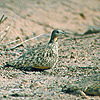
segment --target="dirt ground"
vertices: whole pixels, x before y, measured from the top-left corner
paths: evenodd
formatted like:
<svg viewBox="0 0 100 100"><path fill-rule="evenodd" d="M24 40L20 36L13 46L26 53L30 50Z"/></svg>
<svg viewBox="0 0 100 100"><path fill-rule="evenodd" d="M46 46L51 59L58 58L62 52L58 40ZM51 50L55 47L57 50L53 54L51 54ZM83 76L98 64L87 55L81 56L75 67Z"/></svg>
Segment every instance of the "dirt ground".
<svg viewBox="0 0 100 100"><path fill-rule="evenodd" d="M82 35L85 32L93 27L99 27L100 25L100 0L0 0L0 17L3 14L8 17L1 25L0 23L0 32L10 26L10 28L8 32L2 41L1 40L3 36L7 31L3 32L3 34L0 33L0 89L0 100L6 99L8 100L12 99L13 100L24 100L22 99L29 100L79 100L83 99L80 95L78 96L72 94L64 93L62 92L62 88L67 82L71 83L76 80L80 80L85 77L88 76L95 74L100 73L100 32L93 32L92 34ZM67 37L61 36L58 42L59 42L59 60L56 66L48 70L41 72L38 71L28 72L25 73L17 69L11 68L2 69L4 63L8 61L16 58L26 51L29 48L39 46L48 43L48 42L50 38L50 33L51 33L53 29L58 29L66 31L68 31L70 37ZM33 37L38 36L38 35L42 35L25 43L24 42L23 46L17 48L13 50L11 50L11 48L24 41ZM100 96L89 96L91 100L100 100ZM16 40L18 42L11 43L11 42Z"/></svg>

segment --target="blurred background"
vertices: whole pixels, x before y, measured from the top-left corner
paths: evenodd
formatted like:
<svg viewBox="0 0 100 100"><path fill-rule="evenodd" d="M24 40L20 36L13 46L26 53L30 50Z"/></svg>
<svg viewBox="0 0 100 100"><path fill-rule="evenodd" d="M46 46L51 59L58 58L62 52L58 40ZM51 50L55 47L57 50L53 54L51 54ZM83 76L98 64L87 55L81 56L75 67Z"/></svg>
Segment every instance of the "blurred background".
<svg viewBox="0 0 100 100"><path fill-rule="evenodd" d="M34 36L36 36L40 34L46 34L51 33L52 30L56 28L59 29L67 31L68 30L74 32L78 32L82 33L86 31L89 26L99 26L100 24L100 0L0 0L0 17L3 14L9 18L4 22L4 23L0 25L0 31L1 31L8 26L11 26L10 30L7 35L4 41L2 42L11 41L19 38L22 40L24 40Z"/></svg>

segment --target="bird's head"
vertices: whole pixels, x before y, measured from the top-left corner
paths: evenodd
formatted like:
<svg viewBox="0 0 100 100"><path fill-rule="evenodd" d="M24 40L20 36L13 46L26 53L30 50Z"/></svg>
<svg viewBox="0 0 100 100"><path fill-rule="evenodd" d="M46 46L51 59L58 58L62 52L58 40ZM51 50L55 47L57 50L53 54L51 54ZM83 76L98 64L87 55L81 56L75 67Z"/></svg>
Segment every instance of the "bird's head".
<svg viewBox="0 0 100 100"><path fill-rule="evenodd" d="M51 38L49 43L56 42L58 37L62 35L63 34L64 34L66 33L60 30L56 30L56 29L52 31Z"/></svg>

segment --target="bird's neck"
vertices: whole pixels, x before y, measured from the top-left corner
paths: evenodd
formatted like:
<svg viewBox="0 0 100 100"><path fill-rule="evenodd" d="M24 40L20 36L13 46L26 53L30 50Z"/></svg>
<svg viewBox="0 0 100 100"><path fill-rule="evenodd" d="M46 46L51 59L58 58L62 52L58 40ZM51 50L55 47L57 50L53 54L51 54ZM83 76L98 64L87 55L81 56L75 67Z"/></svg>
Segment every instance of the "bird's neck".
<svg viewBox="0 0 100 100"><path fill-rule="evenodd" d="M49 42L50 43L56 43L57 41L57 37L53 38L51 38Z"/></svg>
<svg viewBox="0 0 100 100"><path fill-rule="evenodd" d="M58 55L58 46L57 37L56 39L50 40L48 44L49 44L50 47L52 47L53 52Z"/></svg>

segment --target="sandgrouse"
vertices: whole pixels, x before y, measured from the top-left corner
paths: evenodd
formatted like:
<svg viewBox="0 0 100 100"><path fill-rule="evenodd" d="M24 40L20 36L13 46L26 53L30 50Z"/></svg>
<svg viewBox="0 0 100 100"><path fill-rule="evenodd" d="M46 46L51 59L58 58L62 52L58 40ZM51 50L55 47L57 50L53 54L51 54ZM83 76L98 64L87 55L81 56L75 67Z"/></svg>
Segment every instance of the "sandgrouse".
<svg viewBox="0 0 100 100"><path fill-rule="evenodd" d="M58 44L57 40L58 36L63 35L61 34L65 34L66 33L60 30L53 30L52 35L51 33L51 38L48 44L40 46L41 47L32 48L30 49L26 52L16 59L7 63L6 63L5 67L10 67L8 66L14 67L16 68L30 71L35 70L43 70L48 69L54 66L55 66L56 62L57 64L58 58Z"/></svg>

